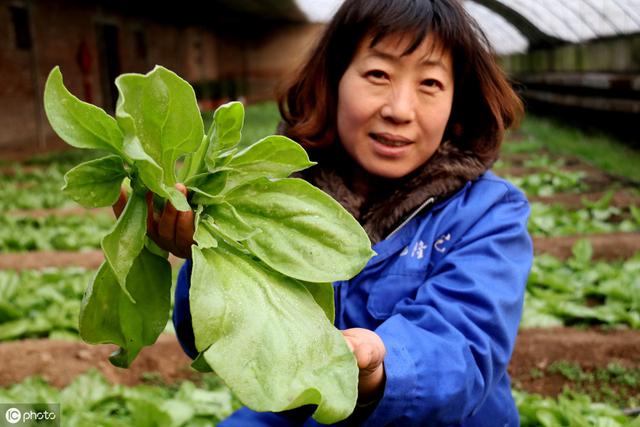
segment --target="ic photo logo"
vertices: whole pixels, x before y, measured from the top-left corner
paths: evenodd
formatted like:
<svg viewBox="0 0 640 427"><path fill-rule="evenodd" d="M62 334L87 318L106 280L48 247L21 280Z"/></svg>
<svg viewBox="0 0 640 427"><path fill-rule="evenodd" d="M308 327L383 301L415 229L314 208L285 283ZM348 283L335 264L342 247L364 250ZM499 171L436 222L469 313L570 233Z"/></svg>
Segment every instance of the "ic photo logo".
<svg viewBox="0 0 640 427"><path fill-rule="evenodd" d="M6 421L11 424L15 424L21 421L22 417L22 414L20 410L16 408L13 407L6 410L5 417Z"/></svg>
<svg viewBox="0 0 640 427"><path fill-rule="evenodd" d="M10 403L8 404L0 403L0 427L4 427L16 425L37 425L43 427L60 427L60 405L49 403ZM1 417L4 412L4 419Z"/></svg>

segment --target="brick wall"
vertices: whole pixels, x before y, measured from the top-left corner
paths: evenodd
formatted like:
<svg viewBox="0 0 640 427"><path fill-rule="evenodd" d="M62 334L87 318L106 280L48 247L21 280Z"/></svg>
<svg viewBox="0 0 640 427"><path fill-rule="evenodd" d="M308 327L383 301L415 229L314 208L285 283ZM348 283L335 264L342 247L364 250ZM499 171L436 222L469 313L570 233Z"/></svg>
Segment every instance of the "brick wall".
<svg viewBox="0 0 640 427"><path fill-rule="evenodd" d="M212 29L197 25L174 25L139 16L130 16L125 11L111 10L87 1L59 0L0 0L0 134L0 148L21 147L44 150L61 144L48 125L42 106L42 92L47 75L54 66L60 65L68 89L78 97L112 111L117 95L113 86L114 77L125 72L147 72L157 63L174 71L192 83L224 81L233 81L236 95L244 95L250 100L262 100L272 98L275 85L304 55L319 33L321 26L312 24L280 27L267 36L249 40L232 39L219 36ZM16 14L19 20L28 14L27 34L31 39L30 47L20 47L24 33L16 35Z"/></svg>

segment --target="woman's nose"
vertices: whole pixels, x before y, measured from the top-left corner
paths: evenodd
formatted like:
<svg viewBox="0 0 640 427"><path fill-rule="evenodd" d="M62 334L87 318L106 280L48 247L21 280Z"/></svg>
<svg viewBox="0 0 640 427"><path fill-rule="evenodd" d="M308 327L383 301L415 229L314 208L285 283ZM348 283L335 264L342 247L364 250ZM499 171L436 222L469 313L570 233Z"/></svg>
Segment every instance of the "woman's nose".
<svg viewBox="0 0 640 427"><path fill-rule="evenodd" d="M383 118L399 124L411 122L415 117L415 94L407 87L396 87L391 89L380 111Z"/></svg>

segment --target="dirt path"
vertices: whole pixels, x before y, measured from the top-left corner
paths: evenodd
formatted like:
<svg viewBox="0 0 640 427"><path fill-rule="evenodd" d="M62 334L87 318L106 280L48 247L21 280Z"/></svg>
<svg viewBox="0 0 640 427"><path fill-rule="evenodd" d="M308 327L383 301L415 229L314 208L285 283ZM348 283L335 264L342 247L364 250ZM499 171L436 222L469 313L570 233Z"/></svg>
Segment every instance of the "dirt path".
<svg viewBox="0 0 640 427"><path fill-rule="evenodd" d="M534 249L535 254L547 253L561 259L567 259L572 255L571 248L579 239L589 239L593 248L593 259L602 260L611 260L628 259L636 253L640 251L640 232L632 233L624 233L614 233L572 236L542 237L539 236L533 237Z"/></svg>
<svg viewBox="0 0 640 427"><path fill-rule="evenodd" d="M82 252L54 251L45 251L16 253L0 254L0 270L12 270L39 269L49 267L56 267L58 268L74 266L89 269L97 269L104 259L101 249ZM169 261L174 266L179 265L184 261L170 254Z"/></svg>
<svg viewBox="0 0 640 427"><path fill-rule="evenodd" d="M593 371L597 368L604 368L611 363L616 363L628 369L640 369L640 331L628 330L614 331L580 330L569 328L524 329L518 336L515 349L509 370L515 386L527 391L552 396L559 394L569 381L559 374L539 376L533 372L543 370L550 366L553 362L564 361L572 362L580 365L584 371ZM636 393L640 395L640 385L636 385Z"/></svg>
<svg viewBox="0 0 640 427"><path fill-rule="evenodd" d="M605 190L600 192L584 193L561 193L550 196L532 196L528 197L530 202L534 202L548 204L557 204L562 205L566 208L572 210L577 210L584 207L582 200L587 200L592 202L596 202L602 199L607 193ZM622 190L614 193L609 205L621 208L627 208L631 206L635 206L640 207L640 194L635 194L629 190Z"/></svg>
<svg viewBox="0 0 640 427"><path fill-rule="evenodd" d="M112 211L111 208L101 208L87 209L78 205L77 207L64 208L42 209L20 210L11 210L6 213L6 215L20 217L26 216L35 218L53 216L69 216L98 215L112 215Z"/></svg>

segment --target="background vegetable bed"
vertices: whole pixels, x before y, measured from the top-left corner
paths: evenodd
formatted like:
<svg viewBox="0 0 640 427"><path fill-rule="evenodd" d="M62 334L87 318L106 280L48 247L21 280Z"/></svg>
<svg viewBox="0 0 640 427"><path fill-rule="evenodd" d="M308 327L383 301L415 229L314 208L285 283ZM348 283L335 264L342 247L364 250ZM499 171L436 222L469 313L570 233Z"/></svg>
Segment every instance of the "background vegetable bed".
<svg viewBox="0 0 640 427"><path fill-rule="evenodd" d="M562 417L584 418L584 425L596 425L606 419L614 425L628 425L633 420L614 408L640 407L640 254L640 226L637 170L614 170L608 165L640 163L638 153L621 153L621 159L589 158L588 152L578 157L562 149L567 146L601 146L615 142L587 136L540 118L530 117L505 146L497 171L522 186L536 204L530 226L538 256L528 288L527 308L511 366L514 389L557 397L567 385L581 396L564 395L551 403L528 395L517 394L524 425L568 425ZM168 328L155 346L144 350L129 370L116 369L106 361L112 346L88 346L76 340L79 298L88 278L102 261L97 245L87 241L55 247L56 239L44 236L65 235L63 220L80 228L108 221L109 209L88 213L63 198L57 198L64 171L92 155L73 151L16 163L0 163L2 211L0 217L4 234L0 233L0 313L0 387L0 400L33 400L37 396L64 402L66 425L79 425L108 416L113 425L203 425L206 420L222 418L238 404L213 375L194 373ZM273 132L279 116L273 103L248 107L243 140L249 143ZM97 391L80 403L77 398L83 388ZM80 375L92 368L98 369L108 382L93 374ZM149 417L146 424L139 424L143 407ZM40 374L51 386L27 377ZM607 402L606 408L593 405L592 401ZM88 231L88 237L101 231ZM603 161L601 168L592 162ZM116 388L109 383L124 384ZM615 147L608 152L621 152Z"/></svg>

